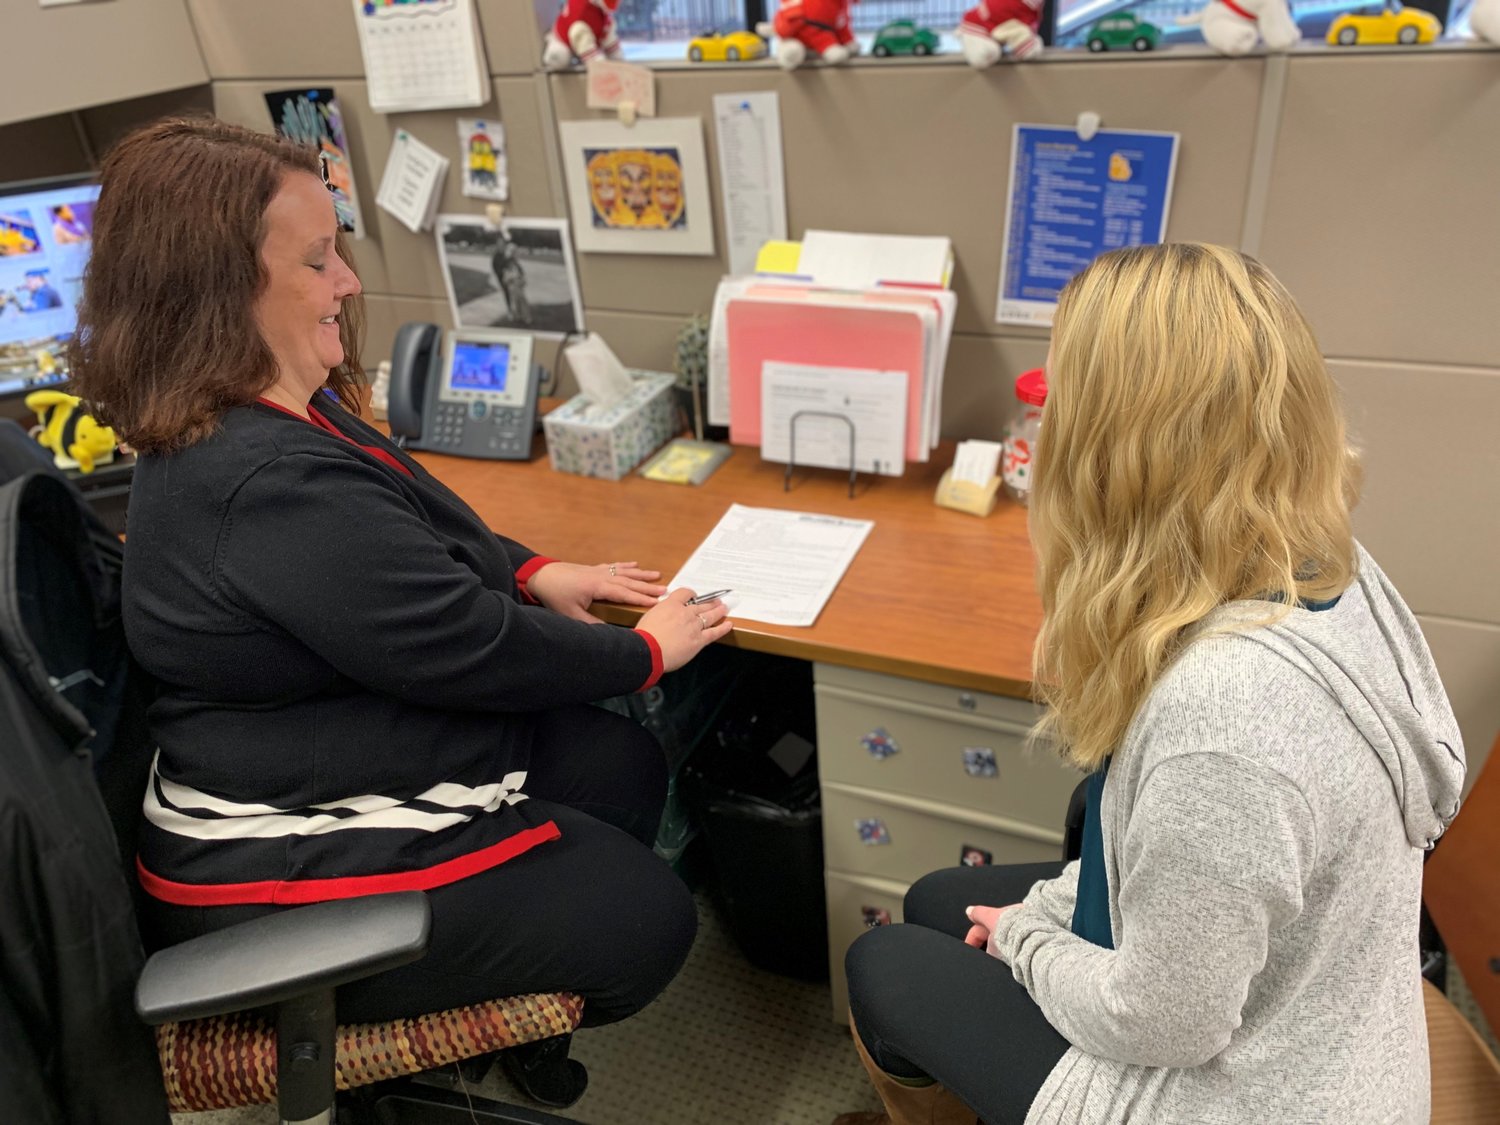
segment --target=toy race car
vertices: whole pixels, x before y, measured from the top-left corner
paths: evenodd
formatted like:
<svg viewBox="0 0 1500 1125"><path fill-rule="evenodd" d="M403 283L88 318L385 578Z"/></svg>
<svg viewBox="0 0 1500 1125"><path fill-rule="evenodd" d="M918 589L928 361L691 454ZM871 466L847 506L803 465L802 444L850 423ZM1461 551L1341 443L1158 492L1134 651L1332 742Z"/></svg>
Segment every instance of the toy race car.
<svg viewBox="0 0 1500 1125"><path fill-rule="evenodd" d="M1162 32L1158 26L1138 18L1131 12L1119 12L1102 18L1095 22L1087 33L1086 44L1090 52L1101 52L1109 50L1129 48L1137 52L1155 50L1160 44Z"/></svg>
<svg viewBox="0 0 1500 1125"><path fill-rule="evenodd" d="M759 59L768 56L768 46L765 40L752 32L743 30L737 30L724 33L710 32L690 40L687 56L692 62L713 61L735 61Z"/></svg>
<svg viewBox="0 0 1500 1125"><path fill-rule="evenodd" d="M888 57L894 55L906 55L927 56L937 52L939 44L939 35L927 28L919 27L911 20L902 19L888 23L876 34L871 53L878 57Z"/></svg>
<svg viewBox="0 0 1500 1125"><path fill-rule="evenodd" d="M1370 7L1340 15L1330 26L1326 37L1328 44L1341 46L1398 44L1407 45L1432 43L1442 32L1442 23L1429 12L1404 6L1400 0L1389 0L1383 7Z"/></svg>

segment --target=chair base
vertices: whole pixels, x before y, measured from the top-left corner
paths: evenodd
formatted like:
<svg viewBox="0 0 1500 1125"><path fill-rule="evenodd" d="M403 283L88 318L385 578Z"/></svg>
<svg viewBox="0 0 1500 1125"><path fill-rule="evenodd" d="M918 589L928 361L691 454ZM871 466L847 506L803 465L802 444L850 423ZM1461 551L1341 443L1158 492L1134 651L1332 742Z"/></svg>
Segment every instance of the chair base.
<svg viewBox="0 0 1500 1125"><path fill-rule="evenodd" d="M473 1125L475 1121L489 1125L577 1125L576 1121L537 1109L493 1101L470 1092L449 1089L405 1077L339 1095L338 1125Z"/></svg>

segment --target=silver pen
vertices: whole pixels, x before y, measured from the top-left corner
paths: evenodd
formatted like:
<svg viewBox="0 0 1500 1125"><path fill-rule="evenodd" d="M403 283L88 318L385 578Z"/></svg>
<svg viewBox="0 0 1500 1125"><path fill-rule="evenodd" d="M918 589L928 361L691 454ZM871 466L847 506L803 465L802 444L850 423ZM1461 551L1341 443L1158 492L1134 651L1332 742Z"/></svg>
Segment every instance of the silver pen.
<svg viewBox="0 0 1500 1125"><path fill-rule="evenodd" d="M687 601L685 605L697 605L706 603L715 600L734 591L730 589L722 589L695 596Z"/></svg>

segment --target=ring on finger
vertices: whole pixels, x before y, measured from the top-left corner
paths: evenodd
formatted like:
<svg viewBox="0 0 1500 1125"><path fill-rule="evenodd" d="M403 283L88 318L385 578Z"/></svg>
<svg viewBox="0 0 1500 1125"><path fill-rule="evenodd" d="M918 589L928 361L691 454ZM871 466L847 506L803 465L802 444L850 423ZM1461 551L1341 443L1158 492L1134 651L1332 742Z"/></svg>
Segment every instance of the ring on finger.
<svg viewBox="0 0 1500 1125"><path fill-rule="evenodd" d="M617 564L610 564L608 568L608 572L610 577L616 577L616 568Z"/></svg>
<svg viewBox="0 0 1500 1125"><path fill-rule="evenodd" d="M697 617L700 623L700 630L706 630L707 627L705 617L701 614L696 614Z"/></svg>

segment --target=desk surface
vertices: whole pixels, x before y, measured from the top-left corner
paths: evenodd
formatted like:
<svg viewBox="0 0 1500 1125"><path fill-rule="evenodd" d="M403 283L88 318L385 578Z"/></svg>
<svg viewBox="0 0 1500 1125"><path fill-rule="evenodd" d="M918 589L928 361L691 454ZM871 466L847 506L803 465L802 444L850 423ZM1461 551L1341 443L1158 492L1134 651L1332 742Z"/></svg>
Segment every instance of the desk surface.
<svg viewBox="0 0 1500 1125"><path fill-rule="evenodd" d="M848 495L848 474L818 469L796 469L790 491L783 491L783 466L762 461L754 448L739 447L702 486L652 482L635 474L615 483L552 471L539 435L530 462L494 462L423 453L417 459L468 503L492 528L548 556L584 563L633 558L670 580L731 504L818 512L874 520L874 527L814 626L805 629L739 620L727 643L754 650L854 667L992 693L1024 697L1029 691L1031 650L1041 619L1024 508L1005 499L984 519L939 507L932 502L941 473L952 462L953 446L945 442L928 464L909 464L902 478L861 475L853 500ZM595 606L595 613L618 624L633 624L641 611L617 606Z"/></svg>

